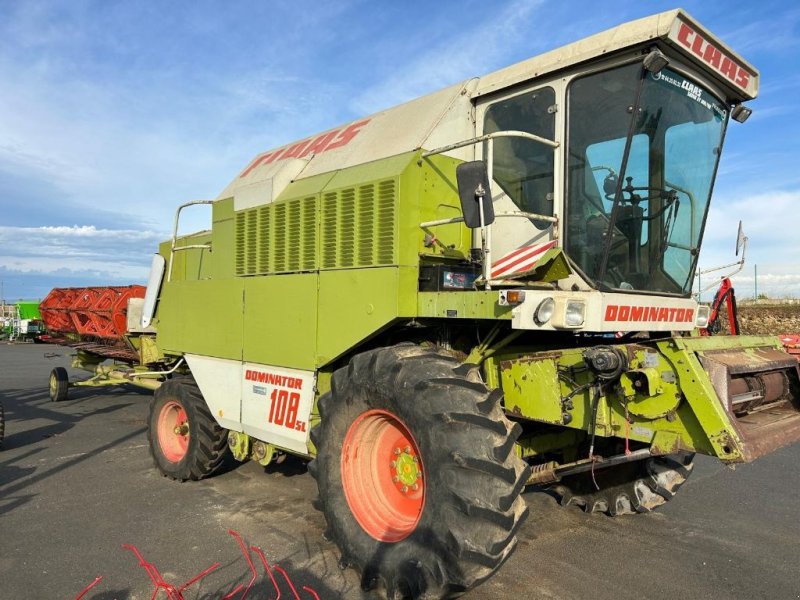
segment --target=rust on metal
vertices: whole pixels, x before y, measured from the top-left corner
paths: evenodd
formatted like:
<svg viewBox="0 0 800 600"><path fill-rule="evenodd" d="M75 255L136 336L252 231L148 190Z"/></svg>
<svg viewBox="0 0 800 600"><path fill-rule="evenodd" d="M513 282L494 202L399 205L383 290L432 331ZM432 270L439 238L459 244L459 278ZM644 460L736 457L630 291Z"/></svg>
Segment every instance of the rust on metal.
<svg viewBox="0 0 800 600"><path fill-rule="evenodd" d="M516 358L512 360L499 361L499 365L502 370L510 369L515 364L522 365L527 364L531 364L543 361L550 360L556 361L562 357L563 353L558 351L550 351L546 352L537 352L533 354Z"/></svg>
<svg viewBox="0 0 800 600"><path fill-rule="evenodd" d="M558 462L552 461L543 464L532 466L531 473L525 485L541 485L558 482L561 478L557 475L556 470L559 466Z"/></svg>
<svg viewBox="0 0 800 600"><path fill-rule="evenodd" d="M750 462L777 449L800 440L800 369L796 358L777 348L758 347L735 350L713 350L698 353L701 363L708 373L714 388L730 418L731 423L741 441L738 445L744 462ZM732 449L734 442L721 442L722 447Z"/></svg>
<svg viewBox="0 0 800 600"><path fill-rule="evenodd" d="M736 424L741 433L743 440L744 462L750 462L761 456L768 454L782 447L800 440L800 413L796 407L787 402L781 405L746 415L737 419Z"/></svg>

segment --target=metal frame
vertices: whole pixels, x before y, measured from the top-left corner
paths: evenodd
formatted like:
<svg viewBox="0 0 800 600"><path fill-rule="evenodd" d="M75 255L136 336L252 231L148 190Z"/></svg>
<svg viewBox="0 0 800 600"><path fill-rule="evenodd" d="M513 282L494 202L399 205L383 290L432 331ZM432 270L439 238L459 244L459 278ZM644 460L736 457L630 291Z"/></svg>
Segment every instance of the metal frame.
<svg viewBox="0 0 800 600"><path fill-rule="evenodd" d="M489 184L493 181L493 142L495 138L510 137L516 137L530 140L551 147L554 151L561 146L559 142L528 133L516 130L505 130L482 135L425 152L421 156L419 163L431 156L487 141L486 159ZM481 201L481 225L480 230L483 254L482 277L485 290L490 290L492 285L491 274L491 228L485 225L483 215L483 205ZM511 213L501 213L495 216L514 217L520 217L547 221L555 224L558 229L558 218L554 217L522 212L515 212ZM459 222L463 222L463 217L422 223L420 228Z"/></svg>
<svg viewBox="0 0 800 600"><path fill-rule="evenodd" d="M175 251L194 249L210 249L212 244L198 244L182 246L177 246L178 229L180 214L183 209L195 205L211 205L215 201L207 200L195 200L183 204L178 207L175 214L172 237L171 236L170 256L167 275L167 281L171 281L174 258Z"/></svg>

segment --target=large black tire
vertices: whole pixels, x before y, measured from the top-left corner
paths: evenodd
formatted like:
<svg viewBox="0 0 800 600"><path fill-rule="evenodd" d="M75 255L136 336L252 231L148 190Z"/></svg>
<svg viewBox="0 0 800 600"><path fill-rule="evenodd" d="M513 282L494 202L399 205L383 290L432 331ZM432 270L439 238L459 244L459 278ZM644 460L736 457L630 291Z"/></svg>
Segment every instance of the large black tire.
<svg viewBox="0 0 800 600"><path fill-rule="evenodd" d="M66 369L62 367L56 367L51 372L49 380L49 397L52 402L60 402L66 400L68 395L69 379Z"/></svg>
<svg viewBox="0 0 800 600"><path fill-rule="evenodd" d="M197 385L190 379L174 379L164 383L156 390L150 404L148 439L151 455L157 468L163 475L176 480L200 480L213 474L222 466L229 453L227 442L227 430L221 427L212 417Z"/></svg>
<svg viewBox="0 0 800 600"><path fill-rule="evenodd" d="M342 565L352 565L362 573L362 586L366 591L382 582L389 598L437 599L459 595L489 577L509 556L517 544L516 534L528 511L521 494L530 469L515 453L515 442L522 428L506 418L501 407L501 392L488 390L475 369L460 365L455 359L411 344L368 351L353 358L348 366L334 372L331 391L320 398L321 424L310 432L318 454L308 467L320 490L317 506L324 514L328 525L326 537L336 543L342 553ZM419 455L423 501L416 521L400 540L372 536L358 521L346 494L347 478L341 464L344 455L348 465L374 446L342 447L366 414L390 415L406 428ZM390 457L381 457L389 471ZM383 477L377 469L375 477Z"/></svg>
<svg viewBox="0 0 800 600"><path fill-rule="evenodd" d="M4 446L4 442L5 425L4 408L2 403L0 403L0 451Z"/></svg>
<svg viewBox="0 0 800 600"><path fill-rule="evenodd" d="M672 499L679 489L687 480L692 471L694 454L682 452L674 455L654 457L597 471L594 478L600 489L597 489L590 473L583 473L568 477L552 487L563 506L575 505L580 507L586 512L601 512L613 516L650 512Z"/></svg>

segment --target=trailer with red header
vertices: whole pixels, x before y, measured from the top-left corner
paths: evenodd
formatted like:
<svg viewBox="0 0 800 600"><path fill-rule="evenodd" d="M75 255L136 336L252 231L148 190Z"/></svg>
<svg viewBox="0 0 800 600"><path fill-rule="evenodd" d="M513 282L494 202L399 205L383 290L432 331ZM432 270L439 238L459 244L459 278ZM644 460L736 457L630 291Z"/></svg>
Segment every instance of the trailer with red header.
<svg viewBox="0 0 800 600"><path fill-rule="evenodd" d="M62 367L56 367L50 372L49 385L50 399L55 402L66 400L70 387L93 387L129 384L153 390L158 388L167 371L159 362L148 337L140 335L149 331L139 325L146 288L140 285L54 288L40 304L39 308L47 333L39 337L40 341L69 347L75 350L71 367L90 372L92 377L81 380L70 381L67 371Z"/></svg>

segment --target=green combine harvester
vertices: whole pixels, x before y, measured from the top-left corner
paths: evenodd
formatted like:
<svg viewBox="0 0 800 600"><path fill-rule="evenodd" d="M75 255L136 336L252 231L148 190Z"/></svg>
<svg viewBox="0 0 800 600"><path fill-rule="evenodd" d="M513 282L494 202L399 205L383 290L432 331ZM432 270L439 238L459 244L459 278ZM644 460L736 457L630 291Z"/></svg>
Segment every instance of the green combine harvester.
<svg viewBox="0 0 800 600"><path fill-rule="evenodd" d="M700 337L692 333L707 324L708 308L692 300L691 288L726 127L750 116L743 103L757 96L759 72L685 13L677 10L642 19L354 122L258 155L211 204L213 219L210 230L177 237L180 214L196 201L179 207L173 236L155 255L146 295L128 304L127 362L104 368L101 349L79 350L75 364L95 372L95 384L127 382L157 388L150 409L148 440L160 472L176 480L196 480L213 474L228 454L266 464L287 453L309 458L330 540L341 550L342 563L360 570L364 588L383 587L388 598L445 598L468 591L491 575L513 551L527 508L521 493L527 485L550 486L565 503L614 515L649 511L671 499L691 473L695 452L731 463L747 462L800 438L798 364L773 337ZM64 373L55 376L55 393L65 392Z"/></svg>
<svg viewBox="0 0 800 600"><path fill-rule="evenodd" d="M0 334L10 341L29 341L34 340L45 331L39 309L39 302L21 300L13 304L3 304L0 325Z"/></svg>

